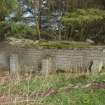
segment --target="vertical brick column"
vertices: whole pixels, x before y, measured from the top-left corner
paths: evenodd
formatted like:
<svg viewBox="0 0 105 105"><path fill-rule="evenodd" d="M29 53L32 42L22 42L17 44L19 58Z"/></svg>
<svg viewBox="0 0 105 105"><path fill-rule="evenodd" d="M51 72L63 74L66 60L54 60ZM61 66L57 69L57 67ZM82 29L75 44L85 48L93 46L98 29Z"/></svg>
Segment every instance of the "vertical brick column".
<svg viewBox="0 0 105 105"><path fill-rule="evenodd" d="M12 54L10 57L10 73L13 77L17 77L19 72L19 64L18 55L16 54Z"/></svg>
<svg viewBox="0 0 105 105"><path fill-rule="evenodd" d="M42 62L41 67L42 67L41 71L43 75L47 75L55 72L56 71L55 64L52 58L51 57L47 57L49 58L42 59Z"/></svg>

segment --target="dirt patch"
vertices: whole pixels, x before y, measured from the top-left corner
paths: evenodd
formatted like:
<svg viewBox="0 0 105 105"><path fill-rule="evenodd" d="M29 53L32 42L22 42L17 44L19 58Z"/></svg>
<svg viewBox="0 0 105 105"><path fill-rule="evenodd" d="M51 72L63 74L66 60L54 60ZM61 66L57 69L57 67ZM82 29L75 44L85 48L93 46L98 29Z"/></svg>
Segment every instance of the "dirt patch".
<svg viewBox="0 0 105 105"><path fill-rule="evenodd" d="M92 87L95 89L105 89L105 83L94 83Z"/></svg>

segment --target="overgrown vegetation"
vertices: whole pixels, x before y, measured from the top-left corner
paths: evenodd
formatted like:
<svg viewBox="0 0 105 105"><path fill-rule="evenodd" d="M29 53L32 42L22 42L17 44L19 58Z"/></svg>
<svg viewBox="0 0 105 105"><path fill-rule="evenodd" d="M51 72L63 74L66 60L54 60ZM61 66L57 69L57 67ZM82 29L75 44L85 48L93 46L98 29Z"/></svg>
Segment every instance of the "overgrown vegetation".
<svg viewBox="0 0 105 105"><path fill-rule="evenodd" d="M15 9L16 9L17 4L17 0L0 0L0 21L4 21L6 16L7 16Z"/></svg>
<svg viewBox="0 0 105 105"><path fill-rule="evenodd" d="M15 98L15 96L22 97L27 97L27 95L32 98L28 100L35 100L32 102L28 102L28 104L31 105L31 104L34 105L55 105L104 105L105 103L105 99L104 101L105 95L105 74L95 75L80 75L61 74L57 74L55 75L50 75L46 77L42 76L35 76L30 79L27 77L28 79L20 81L13 83L12 80L10 84L5 83L7 84L0 85L0 93L4 95L7 94L10 89L12 91L10 91L13 97L13 94ZM24 103L20 105L26 105L27 102L22 102ZM17 103L16 105L18 105ZM96 84L98 85L95 85ZM9 88L10 87L12 88Z"/></svg>
<svg viewBox="0 0 105 105"><path fill-rule="evenodd" d="M11 22L13 23L9 22L1 22L0 25L0 38L1 40L5 40L7 38L5 37L10 37L23 38L27 38L32 39L37 38L37 33L35 29L34 31L34 29L30 27L25 25L26 24L20 23L19 23Z"/></svg>
<svg viewBox="0 0 105 105"><path fill-rule="evenodd" d="M0 37L1 41L6 39L9 36L20 38L26 38L34 40L38 39L39 40L43 40L41 39L48 40L58 40L77 41L84 41L84 42L88 39L92 40L95 43L105 43L105 18L104 1L96 1L92 0L94 4L90 3L89 5L88 0L86 2L82 2L81 0L70 0L61 1L57 0L49 1L44 4L43 3L43 2L39 0L40 1L33 0L25 2L28 3L29 9L33 14L35 21L36 26L32 27L30 27L26 24L23 24L24 19L23 16L22 8L25 8L23 7L19 7L22 5L16 0L4 0L6 1L2 0L0 2ZM53 18L57 21L53 24L52 22L52 27L48 26L45 28L41 27L49 23L44 24L46 23L49 20L52 14L56 14L55 18ZM13 19L9 19L11 18L9 17L12 12L12 15L16 15ZM44 22L40 21L43 20L44 20ZM47 12L46 10L45 8L47 8ZM41 6L44 5L43 7ZM35 10L37 9L38 11ZM49 25L51 24L50 22ZM39 6L38 4L39 2ZM93 9L92 7L93 5ZM44 13L44 17L43 15Z"/></svg>
<svg viewBox="0 0 105 105"><path fill-rule="evenodd" d="M31 48L44 49L44 48L47 49L65 49L80 48L94 48L99 46L95 46L94 44L91 44L83 42L76 42L72 41L74 42L62 41L46 41L42 40L38 41L39 40L33 41L34 40L24 39L25 38L21 39L13 38L14 37L10 37L6 40L10 45L15 46L16 46L24 48Z"/></svg>
<svg viewBox="0 0 105 105"><path fill-rule="evenodd" d="M97 42L97 41L102 42L104 42L105 40L103 36L104 36L105 32L104 33L105 25L104 23L105 19L105 12L104 10L94 9L77 9L65 14L65 17L64 15L61 19L63 23L63 24L65 27L65 33L66 31L65 37L70 40L84 41L88 38L93 40Z"/></svg>
<svg viewBox="0 0 105 105"><path fill-rule="evenodd" d="M99 43L104 43L105 41L105 36L104 38L105 30L105 23L104 25L105 17L105 12L104 10L94 9L76 9L78 10L74 10L69 13L66 13L65 16L61 17L62 25L63 23L64 28L63 30L59 30L58 32L53 30L54 31L49 30L45 31L41 31L40 34L41 39L54 40L59 40L59 36L60 36L60 40L69 40L82 41L86 41L86 39L90 39L95 41L96 43L101 42ZM19 38L25 38L34 39L38 39L39 35L38 37L39 33L37 31L37 27L35 31L35 29L28 26L24 26L26 25L22 23L8 22L1 22L0 25L1 29L0 33L1 39L2 40L9 36L11 36ZM60 31L62 32L59 33L59 31Z"/></svg>

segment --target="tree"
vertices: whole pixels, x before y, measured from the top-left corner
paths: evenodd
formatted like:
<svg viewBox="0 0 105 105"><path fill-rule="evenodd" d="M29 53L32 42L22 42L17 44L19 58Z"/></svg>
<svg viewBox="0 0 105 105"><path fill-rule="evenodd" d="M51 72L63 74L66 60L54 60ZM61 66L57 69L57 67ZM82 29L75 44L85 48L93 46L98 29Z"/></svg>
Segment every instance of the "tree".
<svg viewBox="0 0 105 105"><path fill-rule="evenodd" d="M0 21L4 21L6 16L8 16L8 14L12 12L16 7L17 4L17 0L0 0Z"/></svg>
<svg viewBox="0 0 105 105"><path fill-rule="evenodd" d="M102 0L102 3L105 10L105 0Z"/></svg>
<svg viewBox="0 0 105 105"><path fill-rule="evenodd" d="M96 9L76 9L78 10L74 10L65 14L66 15L61 18L62 23L65 27L65 33L66 33L65 35L63 34L66 40L75 40L84 41L88 38L97 39L96 36L97 38L97 34L98 36L98 40L101 34L101 36L104 35L105 31L104 30L105 26L104 22L105 20L104 16L105 18L105 12L104 10Z"/></svg>
<svg viewBox="0 0 105 105"><path fill-rule="evenodd" d="M36 21L35 20L36 25L35 30L37 31L39 39L38 37L39 41L41 37L40 35L41 31L41 12L42 0L27 0L29 1L29 5L30 5L33 11L34 16Z"/></svg>

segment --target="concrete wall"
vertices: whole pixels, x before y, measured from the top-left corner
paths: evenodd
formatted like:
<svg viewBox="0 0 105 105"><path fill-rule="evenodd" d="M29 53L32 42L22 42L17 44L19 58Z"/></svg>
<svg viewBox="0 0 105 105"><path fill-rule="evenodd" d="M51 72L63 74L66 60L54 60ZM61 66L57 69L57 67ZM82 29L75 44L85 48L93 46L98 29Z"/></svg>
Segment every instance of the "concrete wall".
<svg viewBox="0 0 105 105"><path fill-rule="evenodd" d="M41 70L41 64L43 65L44 63L42 64L43 59L45 59L47 57L51 57L53 61L52 66L50 67L53 71L53 69L58 70L64 70L70 72L76 72L80 70L86 71L89 66L91 61L100 62L98 63L103 62L104 66L105 64L105 52L104 48L100 47L99 48L95 48L75 49L60 49L62 50L54 49L36 49L20 48L8 46L9 47L5 46L7 47L3 46L5 47L0 47L0 66L1 68L4 67L8 69L10 68L10 61L7 59L10 59L13 54L17 54L18 56L18 63L20 70L25 71L33 71L37 72ZM51 66L51 63L50 64Z"/></svg>

